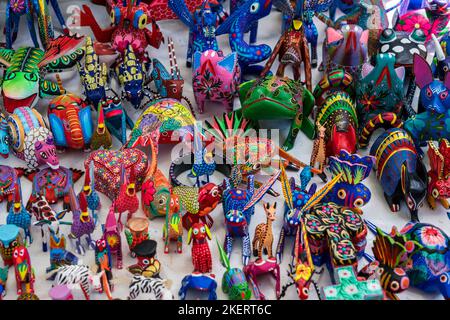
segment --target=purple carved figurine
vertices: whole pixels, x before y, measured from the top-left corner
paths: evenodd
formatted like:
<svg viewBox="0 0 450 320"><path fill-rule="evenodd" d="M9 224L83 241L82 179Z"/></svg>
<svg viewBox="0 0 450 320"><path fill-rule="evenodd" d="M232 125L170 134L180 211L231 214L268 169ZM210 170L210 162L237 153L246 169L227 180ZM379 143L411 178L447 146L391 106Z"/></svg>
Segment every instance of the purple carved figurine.
<svg viewBox="0 0 450 320"><path fill-rule="evenodd" d="M81 192L79 199L79 203L72 186L69 190L70 201L70 205L73 216L73 220L71 228L71 232L68 237L76 240L75 244L78 254L83 255L85 254L85 250L81 242L82 237L85 236L88 238L86 240L89 248L95 249L95 245L92 239L91 240L91 235L95 228L95 223L93 218L89 212L87 206L87 202L85 194Z"/></svg>

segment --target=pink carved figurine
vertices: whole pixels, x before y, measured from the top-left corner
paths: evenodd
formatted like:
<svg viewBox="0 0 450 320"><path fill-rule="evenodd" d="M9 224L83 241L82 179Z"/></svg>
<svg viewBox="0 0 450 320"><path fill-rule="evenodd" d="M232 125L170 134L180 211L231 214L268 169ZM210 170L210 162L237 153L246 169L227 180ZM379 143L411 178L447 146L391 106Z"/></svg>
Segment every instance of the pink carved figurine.
<svg viewBox="0 0 450 320"><path fill-rule="evenodd" d="M116 259L116 265L117 269L122 269L123 265L123 260L120 234L114 211L114 205L112 205L109 211L104 225L103 236L108 243L110 249L111 255L114 255Z"/></svg>
<svg viewBox="0 0 450 320"><path fill-rule="evenodd" d="M211 254L208 243L206 238L211 239L211 234L209 228L204 223L200 222L193 224L188 233L188 243L189 245L193 239L192 251L191 252L192 256L192 260L194 267L194 272L206 273L210 273L212 270L212 261Z"/></svg>
<svg viewBox="0 0 450 320"><path fill-rule="evenodd" d="M240 82L240 68L238 63L237 54L234 52L226 56L223 55L221 51L208 50L202 53L195 51L193 63L193 87L195 99L200 113L204 113L204 107L205 101L209 101L220 102L224 104L228 112L233 111L234 98L238 91L238 87Z"/></svg>
<svg viewBox="0 0 450 320"><path fill-rule="evenodd" d="M263 260L259 259L245 266L244 267L243 271L247 278L253 289L254 295L256 299L261 300L265 300L265 296L260 290L257 280L258 276L269 273L273 276L276 281L275 290L277 299L281 298L280 297L280 268L275 258L268 258L267 260Z"/></svg>

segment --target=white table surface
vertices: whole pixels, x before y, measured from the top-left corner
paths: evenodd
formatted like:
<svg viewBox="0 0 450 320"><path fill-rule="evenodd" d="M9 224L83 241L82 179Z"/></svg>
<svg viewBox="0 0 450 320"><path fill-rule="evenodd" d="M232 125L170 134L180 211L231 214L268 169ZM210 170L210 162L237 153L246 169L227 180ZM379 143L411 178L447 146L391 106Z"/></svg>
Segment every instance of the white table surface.
<svg viewBox="0 0 450 320"><path fill-rule="evenodd" d="M171 244L171 254L163 254L162 230L164 219L160 218L150 221L150 237L158 241L157 257L162 263L161 276L172 280L172 290L177 300L182 278L193 270L190 252L191 248L186 245L187 231L183 237L184 242L182 255L175 253L175 244ZM405 204L399 213L391 213L384 199L382 189L373 172L364 182L372 193L372 199L364 208L364 217L385 230L390 230L393 225L401 227L410 219ZM185 67L185 62L188 34L188 28L178 20L158 22L165 37L172 35L182 75L185 80L184 93L195 103L192 91L191 70ZM41 240L39 228L33 226L32 231L34 241L29 248L32 263L36 273L35 290L40 299L49 299L48 293L53 282L45 280L45 270L49 265L49 252L41 252ZM213 272L218 280L217 299L228 299L220 288L222 276L225 270L220 263L214 236L222 243L225 232L223 220L223 211L221 205L213 211L212 216L215 222L212 228L213 239L210 243L213 259ZM122 233L124 260L123 270L112 269L116 284L112 295L116 298L126 299L128 293L128 285L132 276L125 267L134 264L136 260L130 257L125 238ZM280 35L281 13L273 9L271 15L261 20L258 36L258 43L266 43L274 47ZM435 224L450 234L450 223L445 209L440 204L434 212L425 204L419 214L422 222ZM101 26L105 27L109 25L109 17L104 7L91 4L88 0L78 1L59 0L60 5L66 19L74 6L89 4ZM302 161L309 163L312 142L301 132L291 153ZM80 151L69 151L59 156L61 165L81 169L87 154ZM81 87L77 71L73 70L61 74L64 86L72 92L81 94ZM282 222L283 197L274 198L266 195L264 201L278 201L277 218L273 225L275 251ZM427 294L412 288L398 295L402 299L442 299L439 293ZM171 146L161 146L157 165L167 175L170 163ZM14 48L32 44L25 21L22 19L18 38L14 44ZM274 280L269 276L260 277L261 288L268 299L275 299ZM285 254L281 267L281 280L283 285L290 280L286 272L293 240L288 239L285 248ZM266 220L261 201L256 206L256 212L250 224L250 232L252 239L256 225ZM207 103L206 112L199 117L201 121L220 114L225 110L220 104ZM158 57L168 68L167 42L158 49L150 48L149 52L151 57ZM282 139L287 136L290 121L263 122L263 128L282 128L281 134ZM240 240L235 240L230 265L242 267ZM10 270L7 285L7 295L4 299L16 299L14 271ZM102 209L99 214L100 223L104 223L111 201L101 193ZM1 159L1 164L25 167L25 163L11 155L7 160ZM22 177L23 196L26 202L31 192L31 183ZM227 35L218 37L220 47L226 54L230 52ZM321 48L325 27L321 22L317 21L319 32L319 63L321 59ZM94 265L94 251L89 251L81 259L84 264ZM329 273L325 271L321 278L319 285L326 286L331 284ZM0 24L3 30L5 15L5 1L1 1L0 10ZM140 113L125 102L130 117L135 121ZM7 212L3 202L0 206L0 223L5 223ZM284 299L297 299L295 288L291 286ZM40 100L38 108L45 115L49 100ZM318 83L321 74L316 68L313 72L313 86ZM89 28L80 28L72 31L93 36ZM369 231L367 251L371 253L373 236ZM82 189L84 175L76 184L75 189L77 193ZM106 295L94 293L90 299L106 299ZM53 21L58 33L61 29L54 13ZM94 240L101 236L101 231L98 226L93 236ZM313 180L320 187L324 184L315 176ZM69 226L62 226L63 233L67 235L69 231ZM311 285L311 299L318 299ZM274 189L281 192L280 184L276 182ZM67 214L64 221L72 221L71 214ZM298 173L288 171L288 175L298 177ZM360 154L367 155L369 150L359 150ZM0 32L0 41L5 42L3 32ZM235 108L239 108L239 100L235 99ZM197 298L196 294L188 293L188 297ZM118 141L114 139L114 147L119 147ZM47 79L55 79L54 75L47 75ZM277 61L271 69L276 71ZM117 83L113 81L113 87L117 89ZM135 215L144 215L141 210ZM360 267L367 261L361 260ZM61 210L61 203L55 208ZM428 167L428 158L424 161ZM69 243L68 248L74 251Z"/></svg>

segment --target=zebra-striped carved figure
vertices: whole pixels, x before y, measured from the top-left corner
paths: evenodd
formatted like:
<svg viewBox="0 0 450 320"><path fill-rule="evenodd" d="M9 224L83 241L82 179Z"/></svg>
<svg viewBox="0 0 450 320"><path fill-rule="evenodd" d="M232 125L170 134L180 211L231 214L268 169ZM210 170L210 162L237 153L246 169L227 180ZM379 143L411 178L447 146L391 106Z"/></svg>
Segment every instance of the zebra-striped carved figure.
<svg viewBox="0 0 450 320"><path fill-rule="evenodd" d="M144 276L138 275L134 275L131 282L129 286L129 293L128 300L173 300L174 296L168 287L169 284L167 279L153 278L149 278Z"/></svg>
<svg viewBox="0 0 450 320"><path fill-rule="evenodd" d="M97 274L95 274L90 270L88 266L84 265L66 265L68 266L63 266L47 274L47 279L54 277L54 286L59 285L75 285L80 287L87 301L90 299L90 293L93 291L102 292L102 288L101 277L103 276L104 270Z"/></svg>

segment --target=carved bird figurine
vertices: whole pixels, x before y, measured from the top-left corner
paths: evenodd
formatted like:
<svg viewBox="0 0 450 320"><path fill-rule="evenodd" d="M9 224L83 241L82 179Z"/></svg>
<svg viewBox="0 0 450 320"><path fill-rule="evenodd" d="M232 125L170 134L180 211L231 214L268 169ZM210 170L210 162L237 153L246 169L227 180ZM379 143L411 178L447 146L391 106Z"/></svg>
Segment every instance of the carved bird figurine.
<svg viewBox="0 0 450 320"><path fill-rule="evenodd" d="M98 110L98 118L97 127L93 134L91 141L91 149L93 150L97 150L101 148L108 149L110 149L112 145L112 137L110 133L105 124L103 107L101 103L99 103Z"/></svg>

